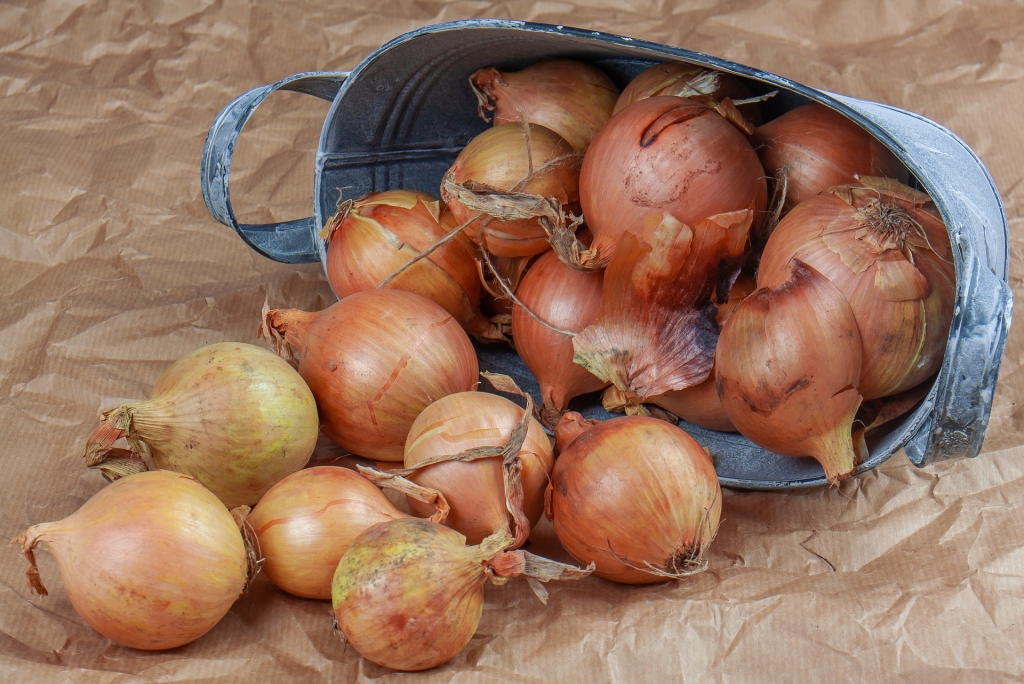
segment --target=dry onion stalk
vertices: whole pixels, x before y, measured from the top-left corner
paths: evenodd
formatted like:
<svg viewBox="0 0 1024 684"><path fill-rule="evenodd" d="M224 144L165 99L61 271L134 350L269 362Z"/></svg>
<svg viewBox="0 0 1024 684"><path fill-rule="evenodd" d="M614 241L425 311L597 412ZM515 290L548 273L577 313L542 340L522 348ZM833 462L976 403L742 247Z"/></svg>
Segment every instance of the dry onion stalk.
<svg viewBox="0 0 1024 684"><path fill-rule="evenodd" d="M297 310L266 310L261 331L275 346L279 354L294 358L299 374L304 378L317 401L324 434L356 455L387 461L401 461L408 428L424 408L440 397L474 388L477 381L477 358L470 340L455 319L434 302L414 293L386 289L353 294L320 312L310 313Z"/></svg>
<svg viewBox="0 0 1024 684"><path fill-rule="evenodd" d="M374 289L418 254L443 238L448 231L440 225L438 201L427 194L409 190L392 190L368 195L353 201L342 202L337 213L329 220L323 234L327 244L326 270L329 282L339 300L355 293ZM439 246L429 254L388 281L386 287L417 293L432 300L454 316L470 335L481 341L506 341L500 328L482 316L479 309L481 291L473 245L461 234Z"/></svg>
<svg viewBox="0 0 1024 684"><path fill-rule="evenodd" d="M417 671L437 666L458 654L474 636L482 614L485 583L503 584L511 577L524 576L542 601L548 596L542 582L585 578L593 568L581 569L545 559L521 550L506 551L513 540L502 532L484 539L479 546L465 546L465 536L431 521L408 519L381 523L368 529L354 541L339 564L332 584L332 601L337 624L349 644L370 661L396 670Z"/></svg>
<svg viewBox="0 0 1024 684"><path fill-rule="evenodd" d="M708 217L751 209L755 228L760 225L767 198L766 182L759 159L743 133L713 109L689 98L655 97L637 101L616 114L597 135L584 159L580 176L581 202L587 225L594 237L592 245L585 249L568 230L557 230L550 244L565 262L579 269L605 268L624 233L638 235L667 216L691 226Z"/></svg>
<svg viewBox="0 0 1024 684"><path fill-rule="evenodd" d="M562 422L572 423L562 440L567 442L559 455L547 493L546 509L561 544L579 562L596 564L595 574L606 579L631 584L643 584L683 578L706 569L703 555L717 532L721 511L721 491L715 469L706 451L684 431L663 421L647 417L621 417L589 426L576 413L567 413Z"/></svg>
<svg viewBox="0 0 1024 684"><path fill-rule="evenodd" d="M90 436L85 453L86 466L102 469L108 479L146 469L142 456L148 447L156 468L176 471L196 478L230 507L255 504L272 485L304 466L313 452L318 434L318 419L314 397L301 377L284 360L261 348L246 344L229 342L209 345L180 358L159 377L148 400L126 403L105 412L103 421ZM125 436L132 447L131 455L112 447L115 442Z"/></svg>
<svg viewBox="0 0 1024 684"><path fill-rule="evenodd" d="M788 262L795 257L812 267L838 287L852 308L864 345L863 373L858 387L866 400L898 393L919 384L938 370L942 362L955 302L955 272L948 234L943 221L927 195L889 179L862 177L858 184L837 187L797 205L775 229L762 254L758 277L759 287L777 286L788 278Z"/></svg>
<svg viewBox="0 0 1024 684"><path fill-rule="evenodd" d="M718 332L711 295L737 272L745 253L753 212L749 208L700 220L691 228L666 213L658 224L649 226L640 237L626 232L605 273L601 313L597 322L573 337L574 361L622 392L626 413L646 415L643 405L649 398L705 382L712 368Z"/></svg>
<svg viewBox="0 0 1024 684"><path fill-rule="evenodd" d="M738 306L723 328L716 355L715 368L719 395L730 420L742 434L763 448L788 456L810 456L821 464L829 482L835 484L853 474L858 458L852 439L853 422L862 399L858 389L862 366L861 336L852 310L840 291L814 269L793 258L789 265L790 278L776 287L758 289Z"/></svg>
<svg viewBox="0 0 1024 684"><path fill-rule="evenodd" d="M596 322L601 309L603 272L586 272L573 269L562 262L554 252L541 255L526 274L515 295L532 313L518 305L513 307L512 330L517 352L538 381L541 395L541 421L553 429L574 397L603 389L609 382L598 378L583 367L573 362L574 351L572 337L553 328L577 332Z"/></svg>
<svg viewBox="0 0 1024 684"><path fill-rule="evenodd" d="M555 59L541 61L518 72L502 72L492 68L481 69L470 76L470 84L479 101L478 113L483 120L489 121L492 112L495 126L518 121L525 116L528 122L549 128L564 139L579 153L585 152L596 133L612 115L619 94L618 90L607 76L594 66L574 60Z"/></svg>

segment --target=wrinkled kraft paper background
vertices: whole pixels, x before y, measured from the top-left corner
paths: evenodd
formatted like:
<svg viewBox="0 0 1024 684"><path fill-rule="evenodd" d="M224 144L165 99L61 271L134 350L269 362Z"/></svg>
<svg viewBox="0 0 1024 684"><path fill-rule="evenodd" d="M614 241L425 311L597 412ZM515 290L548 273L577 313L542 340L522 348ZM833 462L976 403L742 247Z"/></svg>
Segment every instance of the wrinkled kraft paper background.
<svg viewBox="0 0 1024 684"><path fill-rule="evenodd" d="M555 0L307 2L21 0L0 5L0 305L0 538L13 539L26 525L67 517L104 484L98 472L85 472L80 454L100 409L145 396L170 361L202 345L223 340L253 341L261 303L318 310L333 301L319 265L284 266L258 256L207 214L199 189L199 158L208 125L236 94L302 70L347 70L378 45L414 27L463 17L508 17L587 27L699 50L772 71L812 86L904 107L930 117L961 135L983 158L1005 198L1014 246L1011 274L1019 308L1006 353L985 451L980 458L916 471L902 456L837 488L777 494L725 492L722 526L705 573L686 582L633 589L593 579L554 588L546 608L520 583L488 588L484 617L470 645L452 662L426 674L400 676L363 661L332 632L330 604L286 597L262 576L215 629L193 644L161 654L116 647L83 625L64 593L52 556L39 554L50 597L30 596L16 547L0 546L0 680L5 681L402 681L882 681L1019 681L1024 675L1024 385L1024 329L1021 249L1024 245L1024 8L1019 2L879 1L806 3L795 0L600 1L592 8ZM285 92L268 100L241 138L234 165L234 203L244 222L292 219L310 214L315 144L328 103ZM558 556L550 525L536 532L535 548Z"/></svg>

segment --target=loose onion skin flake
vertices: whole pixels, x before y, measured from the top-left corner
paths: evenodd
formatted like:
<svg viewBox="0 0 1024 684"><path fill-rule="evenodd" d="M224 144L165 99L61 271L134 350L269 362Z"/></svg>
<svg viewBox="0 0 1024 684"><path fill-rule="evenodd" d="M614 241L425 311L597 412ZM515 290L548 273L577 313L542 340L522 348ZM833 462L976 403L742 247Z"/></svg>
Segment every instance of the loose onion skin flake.
<svg viewBox="0 0 1024 684"><path fill-rule="evenodd" d="M919 384L936 372L942 363L954 307L956 278L948 232L936 208L927 195L888 179L861 177L859 184L836 187L802 203L779 223L765 247L758 273L758 287L775 287L789 279L789 261L798 258L834 284L852 308L864 347L860 392L868 400L899 393Z"/></svg>
<svg viewBox="0 0 1024 684"><path fill-rule="evenodd" d="M721 510L721 491L711 459L701 446L682 430L656 418L633 416L611 419L589 427L572 412L562 419L573 424L568 433L577 433L560 452L547 493L547 510L562 546L581 563L595 563L598 576L621 583L642 584L682 578L704 569L703 555L718 529Z"/></svg>
<svg viewBox="0 0 1024 684"><path fill-rule="evenodd" d="M90 627L116 643L133 648L151 650L175 648L199 638L219 622L245 588L249 574L249 562L246 547L235 520L219 499L195 480L178 473L164 470L127 475L101 490L72 515L60 521L34 525L16 539L31 564L26 573L35 592L47 595L36 568L34 549L41 542L45 542L58 567L71 604Z"/></svg>
<svg viewBox="0 0 1024 684"><path fill-rule="evenodd" d="M494 126L519 122L523 114L529 123L540 125L550 129L567 141L577 152L584 153L595 135L611 116L619 95L618 89L600 69L579 61L564 59L557 59L538 62L518 72L501 72L494 68L480 69L469 78L479 102L479 115L486 121L490 120L488 113L493 112Z"/></svg>
<svg viewBox="0 0 1024 684"><path fill-rule="evenodd" d="M164 372L153 387L149 400L123 404L105 413L103 423L91 434L86 450L86 465L102 469L109 477L119 475L118 467L137 466L122 472L146 469L141 457L147 444L155 467L192 475L231 508L255 504L272 485L304 466L313 452L318 433L318 420L314 396L298 373L274 353L252 345L231 342L208 345L179 359ZM127 437L136 458L108 460L113 451L112 446L120 437Z"/></svg>
<svg viewBox="0 0 1024 684"><path fill-rule="evenodd" d="M573 269L562 262L553 251L539 257L526 273L516 293L519 300L544 321L539 321L520 306L514 305L512 315L512 330L517 352L539 382L542 402L540 414L543 422L553 429L567 408L570 400L579 395L599 391L609 384L573 362L574 351L572 338L555 330L551 326L577 333L597 321L600 312L602 298L603 272L586 272Z"/></svg>
<svg viewBox="0 0 1024 684"><path fill-rule="evenodd" d="M761 288L743 300L723 327L716 353L715 366L718 394L731 421L744 436L764 448L786 456L809 456L820 462L830 483L836 484L851 475L859 459L852 439L852 424L862 400L858 387L862 374L862 343L853 311L839 290L814 269L794 258L790 263L790 278L777 287Z"/></svg>
<svg viewBox="0 0 1024 684"><path fill-rule="evenodd" d="M475 349L456 319L432 301L413 293L387 289L354 294L317 313L294 310L266 311L264 333L275 341L279 353L298 355L297 368L317 399L324 434L354 454L383 461L402 461L407 431L421 411L435 400L452 393L471 390L477 383L478 367Z"/></svg>
<svg viewBox="0 0 1024 684"><path fill-rule="evenodd" d="M573 253L572 247L565 249L552 242L565 262L587 269L605 268L624 233L642 234L645 227L669 217L689 226L718 214L752 209L755 229L760 226L767 201L767 187L760 161L744 134L713 109L691 99L672 97L652 97L634 103L617 113L596 136L583 161L580 176L580 194L583 213L594 240L589 249Z"/></svg>
<svg viewBox="0 0 1024 684"><path fill-rule="evenodd" d="M405 468L413 468L430 459L484 447L501 447L508 442L513 431L523 418L523 409L506 398L484 392L464 392L443 397L425 409L411 426L405 448ZM507 506L502 459L494 457L464 462L448 461L426 466L407 476L415 483L443 493L451 508L445 525L465 535L470 544L480 543L489 535L503 531L510 533L514 522ZM531 527L537 523L543 511L544 494L554 462L551 442L538 422L531 418L519 456L522 464L523 511ZM431 515L430 505L410 499L410 508L419 515Z"/></svg>

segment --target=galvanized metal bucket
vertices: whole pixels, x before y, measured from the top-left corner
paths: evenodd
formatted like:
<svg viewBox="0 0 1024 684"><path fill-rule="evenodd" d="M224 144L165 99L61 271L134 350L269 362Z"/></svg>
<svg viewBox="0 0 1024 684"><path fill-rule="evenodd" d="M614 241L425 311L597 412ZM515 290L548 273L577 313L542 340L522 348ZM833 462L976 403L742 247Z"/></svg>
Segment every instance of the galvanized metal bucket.
<svg viewBox="0 0 1024 684"><path fill-rule="evenodd" d="M401 36L368 55L352 72L314 72L299 74L243 94L227 105L212 125L203 153L201 172L203 194L212 216L235 230L250 247L268 258L287 263L324 261L326 253L318 232L335 209L341 187L350 198L367 192L403 188L437 194L442 176L465 145L488 126L478 118L475 98L467 84L468 75L483 67L517 70L544 58L565 57L588 61L603 69L620 87L655 62L680 61L728 72L742 78L755 93L781 91L764 105L767 120L807 101L817 101L840 112L866 129L896 154L938 206L950 233L958 280L955 312L942 368L926 397L916 408L869 440L870 456L856 471L871 470L902 448L915 465L978 455L986 431L997 375L1011 317L1012 293L1007 284L1009 253L1008 225L1000 196L984 165L966 144L949 131L924 117L893 107L816 90L763 71L688 50L593 31L507 20L467 20L424 27ZM230 200L229 178L233 147L241 130L258 105L277 89L314 95L333 103L323 127L317 156L313 217L269 225L238 224ZM714 432L682 424L701 443L710 448L722 485L753 490L826 485L821 467L811 459L789 458L766 452L739 435ZM492 345L479 347L482 368L508 373L536 394L536 381L511 349ZM572 407L590 417L611 418L594 399Z"/></svg>

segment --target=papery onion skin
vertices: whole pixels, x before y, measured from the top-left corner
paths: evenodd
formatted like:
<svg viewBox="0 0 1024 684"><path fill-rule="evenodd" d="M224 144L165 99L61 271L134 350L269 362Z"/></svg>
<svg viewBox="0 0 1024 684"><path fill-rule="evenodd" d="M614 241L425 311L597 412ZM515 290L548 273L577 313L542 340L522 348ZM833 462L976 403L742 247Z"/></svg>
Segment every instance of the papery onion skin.
<svg viewBox="0 0 1024 684"><path fill-rule="evenodd" d="M355 201L330 223L326 263L327 277L335 294L341 299L351 294L375 289L392 274L418 254L443 238L447 231L439 223L438 200L424 193L410 190L391 190L372 194ZM469 334L483 341L503 339L481 314L479 308L481 289L472 243L460 234L391 280L385 287L412 292L427 297L452 314Z"/></svg>
<svg viewBox="0 0 1024 684"><path fill-rule="evenodd" d="M443 179L441 189L442 198L459 224L469 221L475 214L453 195L447 183L460 184L471 182L506 192L514 191L555 199L566 211L575 210L579 202L580 157L565 140L549 129L538 125L529 125L530 143L534 174L525 184L521 182L531 174L523 126L517 122L492 127L473 139L462 151ZM478 245L496 256L513 257L539 254L549 249L547 234L537 218L505 220L483 216L468 225L464 232ZM543 165L562 159L541 171Z"/></svg>
<svg viewBox="0 0 1024 684"><path fill-rule="evenodd" d="M595 241L582 258L583 266L600 269L606 266L623 233L642 234L646 223L660 221L666 213L690 227L710 216L753 208L755 229L760 226L767 200L767 187L760 161L744 135L717 112L693 100L673 97L653 97L636 102L617 113L596 136L584 159L580 175L581 207Z"/></svg>
<svg viewBox="0 0 1024 684"><path fill-rule="evenodd" d="M140 473L118 480L98 492L77 511L64 520L32 526L17 539L33 564L32 547L43 541L56 560L66 592L74 608L90 627L120 645L147 650L169 649L189 643L214 628L246 587L248 572L247 552L237 525L221 501L197 481L181 474L165 470ZM33 587L46 594L41 584Z"/></svg>
<svg viewBox="0 0 1024 684"><path fill-rule="evenodd" d="M639 100L657 96L672 96L685 97L695 92L692 83L694 79L707 81L706 75L710 73L704 67L682 63L663 63L651 66L633 78L623 91L615 104L614 113ZM709 92L702 93L720 101L728 97L735 101L752 97L751 91L736 77L722 72L713 72L713 80L718 86ZM759 105L755 102L738 106L740 110L754 125L760 125L762 118Z"/></svg>
<svg viewBox="0 0 1024 684"><path fill-rule="evenodd" d="M786 181L786 196L783 208L787 210L833 186L855 183L858 175L887 177L906 183L909 173L892 152L865 130L840 113L818 103L809 103L792 110L757 128L751 139L768 175L778 182L784 173Z"/></svg>
<svg viewBox="0 0 1024 684"><path fill-rule="evenodd" d="M148 400L124 404L111 411L93 437L109 426L127 427L128 437L148 444L155 467L191 475L221 499L228 508L255 504L272 485L304 466L313 452L318 434L318 421L314 396L301 377L284 360L264 349L248 344L228 342L208 345L180 358L159 377ZM87 452L95 446L92 437Z"/></svg>
<svg viewBox="0 0 1024 684"><path fill-rule="evenodd" d="M485 392L465 392L447 396L428 406L418 417L409 431L405 449L405 467L409 468L433 457L456 454L477 447L502 447L507 443L513 430L523 417L523 409L508 399ZM501 458L494 457L465 462L445 462L427 466L408 476L414 483L440 491L446 498L451 508L445 525L467 536L468 543L477 544L493 533L510 529L511 517L507 510ZM523 510L532 527L539 519L543 511L544 492L554 463L552 445L540 424L531 418L525 442L520 453L522 464ZM433 507L410 498L409 506L418 515L429 516Z"/></svg>
<svg viewBox="0 0 1024 684"><path fill-rule="evenodd" d="M411 519L383 523L370 527L354 541L337 567L332 586L332 602L338 626L347 640L362 656L379 665L402 671L418 671L431 668L449 660L462 650L475 633L482 613L485 583L489 577L483 561L499 552L500 548L489 551L480 546L466 547L463 535L430 521Z"/></svg>
<svg viewBox="0 0 1024 684"><path fill-rule="evenodd" d="M555 331L529 314L521 306L513 305L512 332L518 354L539 382L542 404L540 415L545 424L553 428L567 408L571 399L582 394L599 391L610 384L596 377L580 365L573 363L574 349L571 337ZM539 257L526 274L516 293L519 300L549 324L561 329L579 332L596 321L601 311L603 272L587 272L574 269L563 263L553 251Z"/></svg>
<svg viewBox="0 0 1024 684"><path fill-rule="evenodd" d="M330 599L332 578L340 560L355 538L365 530L380 522L411 517L399 509L372 483L354 471L339 467L319 466L294 473L271 488L249 515L248 521L257 537L264 560L262 569L277 587L296 596L313 599Z"/></svg>
<svg viewBox="0 0 1024 684"><path fill-rule="evenodd" d="M341 446L358 455L384 461L402 461L406 435L415 419L431 402L449 394L472 389L477 384L478 368L475 349L458 322L438 305L417 294L394 290L378 290L351 295L320 312L314 314L293 310L271 311L266 315L268 325L284 337L286 344L299 352L298 373L303 376L317 400L324 434Z"/></svg>
<svg viewBox="0 0 1024 684"><path fill-rule="evenodd" d="M482 69L471 75L470 81L481 100L480 114L487 121L486 112L493 110L494 126L519 122L521 110L529 123L540 125L550 129L563 138L579 153L585 152L596 133L611 116L620 92L608 77L598 68L576 60L555 59L541 61L517 72L502 72L492 68Z"/></svg>
<svg viewBox="0 0 1024 684"><path fill-rule="evenodd" d="M569 442L556 462L549 491L549 509L557 536L565 549L581 563L596 563L595 575L625 584L644 584L666 581L668 575L690 575L717 531L721 510L721 490L712 462L702 447L682 430L663 421L647 417L627 416L598 423Z"/></svg>
<svg viewBox="0 0 1024 684"><path fill-rule="evenodd" d="M778 285L788 278L788 262L795 257L812 267L838 287L852 308L864 346L863 369L859 389L866 400L895 394L917 385L937 371L942 362L955 302L955 273L948 234L943 221L927 195L890 180L863 177L860 184L838 187L801 203L780 222L766 244L759 267L758 284L761 288Z"/></svg>
<svg viewBox="0 0 1024 684"><path fill-rule="evenodd" d="M707 379L701 383L689 388L669 392L652 398L650 402L667 410L686 421L707 429L726 432L737 432L729 418L718 396L713 368ZM756 290L756 279L745 273L740 273L729 292L728 300L724 303L717 304L718 310L716 321L720 327L725 324L732 312L744 298Z"/></svg>
<svg viewBox="0 0 1024 684"><path fill-rule="evenodd" d="M857 462L851 435L853 421L862 399L857 389L862 369L861 341L854 315L841 292L814 269L795 259L790 264L790 278L779 287L759 289L741 302L723 328L716 353L715 369L719 396L731 421L742 434L761 447L785 456L809 456L821 462L830 483L835 484L851 475Z"/></svg>

